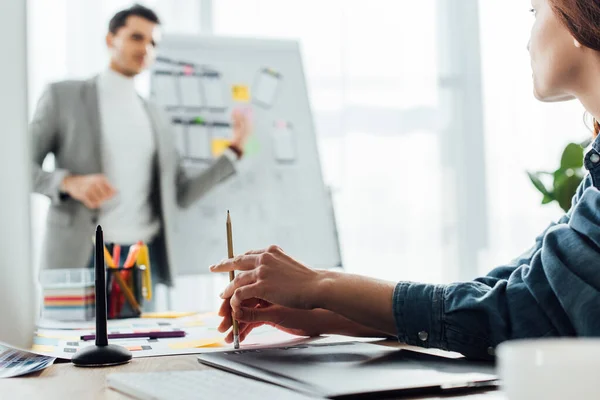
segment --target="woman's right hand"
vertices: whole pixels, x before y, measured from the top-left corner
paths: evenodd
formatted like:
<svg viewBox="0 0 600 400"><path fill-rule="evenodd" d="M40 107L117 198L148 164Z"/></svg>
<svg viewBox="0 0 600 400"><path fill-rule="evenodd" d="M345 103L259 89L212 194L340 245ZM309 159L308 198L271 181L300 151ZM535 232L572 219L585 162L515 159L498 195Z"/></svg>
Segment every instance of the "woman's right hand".
<svg viewBox="0 0 600 400"><path fill-rule="evenodd" d="M263 325L269 325L289 334L300 336L318 336L322 334L335 334L362 337L389 337L385 333L363 326L329 310L321 309L303 310L275 305L259 299L254 298L243 301L242 306L247 311L238 320L240 341L244 340L253 329ZM218 315L224 318L218 328L219 332L225 332L232 327L232 309L228 298L222 302ZM231 330L225 338L226 343L233 343L233 333Z"/></svg>
<svg viewBox="0 0 600 400"><path fill-rule="evenodd" d="M243 341L253 329L263 325L269 325L289 334L300 336L317 336L324 333L331 333L333 318L334 313L320 309L308 310L294 309L272 304L263 300L255 299L244 300L243 306L250 312L244 314L244 315L238 322L240 341ZM232 311L229 299L223 300L218 315L224 318L218 328L219 332L225 332L232 327ZM232 343L233 339L233 332L229 332L225 339L226 343Z"/></svg>

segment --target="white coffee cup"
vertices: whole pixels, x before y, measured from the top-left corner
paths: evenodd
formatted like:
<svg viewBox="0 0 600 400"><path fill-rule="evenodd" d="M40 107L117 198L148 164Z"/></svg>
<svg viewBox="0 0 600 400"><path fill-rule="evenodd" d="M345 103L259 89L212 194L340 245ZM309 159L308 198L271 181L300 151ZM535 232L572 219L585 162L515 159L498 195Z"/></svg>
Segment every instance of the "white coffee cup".
<svg viewBox="0 0 600 400"><path fill-rule="evenodd" d="M531 339L510 341L502 343L497 349L498 363L498 372L502 382L503 389L509 400L530 400L534 399L555 400L595 400L600 399L600 339L582 338L555 338L553 339Z"/></svg>

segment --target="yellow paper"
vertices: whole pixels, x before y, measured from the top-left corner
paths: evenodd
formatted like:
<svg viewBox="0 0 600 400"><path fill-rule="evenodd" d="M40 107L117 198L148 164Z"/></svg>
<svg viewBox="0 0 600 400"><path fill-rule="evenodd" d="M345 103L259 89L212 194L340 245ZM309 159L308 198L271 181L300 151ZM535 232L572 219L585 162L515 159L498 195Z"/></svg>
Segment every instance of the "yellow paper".
<svg viewBox="0 0 600 400"><path fill-rule="evenodd" d="M51 353L55 351L55 347L54 346L46 345L34 344L31 349L32 351L37 352L47 353Z"/></svg>
<svg viewBox="0 0 600 400"><path fill-rule="evenodd" d="M191 348L214 347L221 347L223 343L223 338L210 338L208 339L202 339L184 342L169 343L169 347L172 349L187 349Z"/></svg>
<svg viewBox="0 0 600 400"><path fill-rule="evenodd" d="M161 319L174 318L178 318L195 315L198 313L196 312L182 312L172 311L169 311L165 312L155 312L143 313L140 318L150 318Z"/></svg>
<svg viewBox="0 0 600 400"><path fill-rule="evenodd" d="M249 102L250 100L250 90L248 86L246 85L233 85L232 88L232 96L234 101L241 102Z"/></svg>
<svg viewBox="0 0 600 400"><path fill-rule="evenodd" d="M37 335L35 336L45 338L59 339L67 341L79 341L81 338L81 336L70 336L62 334L55 334L41 333L39 332L35 334Z"/></svg>
<svg viewBox="0 0 600 400"><path fill-rule="evenodd" d="M216 157L220 156L228 147L230 145L230 141L227 139L213 139L212 142L212 154L215 158Z"/></svg>
<svg viewBox="0 0 600 400"><path fill-rule="evenodd" d="M183 324L182 326L185 327L196 327L203 326L206 324L202 321L198 320L199 321L192 321L184 323Z"/></svg>

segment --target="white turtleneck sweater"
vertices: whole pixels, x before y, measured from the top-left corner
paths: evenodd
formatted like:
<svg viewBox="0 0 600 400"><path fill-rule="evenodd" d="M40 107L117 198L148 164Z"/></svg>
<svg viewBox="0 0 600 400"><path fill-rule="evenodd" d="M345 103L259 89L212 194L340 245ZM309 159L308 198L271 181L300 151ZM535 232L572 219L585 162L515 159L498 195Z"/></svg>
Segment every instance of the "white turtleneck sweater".
<svg viewBox="0 0 600 400"><path fill-rule="evenodd" d="M133 78L129 78L109 68L100 74L97 82L101 130L101 148L103 171L108 180L117 191L115 197L104 204L100 209L99 224L103 227L106 241L122 244L132 244L140 240L148 242L157 234L160 228L159 219L151 212L150 197L152 181L152 171L156 147L151 123L143 102L136 91Z"/></svg>

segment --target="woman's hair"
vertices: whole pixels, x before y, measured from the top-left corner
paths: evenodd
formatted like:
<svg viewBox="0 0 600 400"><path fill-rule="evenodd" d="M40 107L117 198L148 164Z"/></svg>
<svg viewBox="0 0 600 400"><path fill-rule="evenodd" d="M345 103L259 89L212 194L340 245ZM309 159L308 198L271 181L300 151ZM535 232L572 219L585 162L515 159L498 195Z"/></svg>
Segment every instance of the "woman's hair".
<svg viewBox="0 0 600 400"><path fill-rule="evenodd" d="M575 39L584 46L600 52L600 1L596 0L550 0L551 6L558 17L567 28ZM598 121L594 119L593 124L594 138L600 133L600 125Z"/></svg>
<svg viewBox="0 0 600 400"><path fill-rule="evenodd" d="M550 0L551 6L556 14L569 30L575 39L584 46L600 52L600 2L597 0Z"/></svg>

